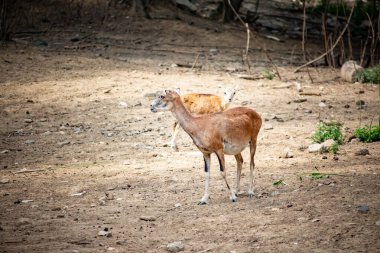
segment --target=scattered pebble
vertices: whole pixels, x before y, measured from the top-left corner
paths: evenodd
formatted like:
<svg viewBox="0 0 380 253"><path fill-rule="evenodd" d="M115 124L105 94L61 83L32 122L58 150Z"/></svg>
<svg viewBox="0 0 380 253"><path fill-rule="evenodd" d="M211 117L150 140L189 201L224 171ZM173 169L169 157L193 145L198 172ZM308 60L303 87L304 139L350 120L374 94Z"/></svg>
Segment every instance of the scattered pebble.
<svg viewBox="0 0 380 253"><path fill-rule="evenodd" d="M290 149L288 148L287 148L284 150L285 154L285 158L293 158L294 156Z"/></svg>
<svg viewBox="0 0 380 253"><path fill-rule="evenodd" d="M323 147L322 144L315 143L308 146L308 151L309 153L313 153L320 152L321 151Z"/></svg>
<svg viewBox="0 0 380 253"><path fill-rule="evenodd" d="M272 130L273 129L273 125L269 123L268 123L264 125L264 130Z"/></svg>
<svg viewBox="0 0 380 253"><path fill-rule="evenodd" d="M319 105L319 107L323 108L327 106L324 102L320 102Z"/></svg>
<svg viewBox="0 0 380 253"><path fill-rule="evenodd" d="M27 140L23 143L30 145L30 144L34 144L35 142L35 140Z"/></svg>
<svg viewBox="0 0 380 253"><path fill-rule="evenodd" d="M306 102L308 100L304 98L299 98L301 99L297 99L293 100L293 102L298 103Z"/></svg>
<svg viewBox="0 0 380 253"><path fill-rule="evenodd" d="M6 149L4 151L3 149L0 153L2 154L5 154L10 152L10 151Z"/></svg>
<svg viewBox="0 0 380 253"><path fill-rule="evenodd" d="M152 216L140 216L140 218L138 219L145 221L155 221L156 219L156 217Z"/></svg>
<svg viewBox="0 0 380 253"><path fill-rule="evenodd" d="M219 53L219 50L215 48L213 48L209 50L210 54L215 55Z"/></svg>
<svg viewBox="0 0 380 253"><path fill-rule="evenodd" d="M169 243L167 246L167 250L170 252L178 252L184 250L184 245L181 241L177 241L175 242Z"/></svg>
<svg viewBox="0 0 380 253"><path fill-rule="evenodd" d="M181 207L183 205L180 203L176 203L175 206L177 208Z"/></svg>
<svg viewBox="0 0 380 253"><path fill-rule="evenodd" d="M58 147L62 147L66 145L69 145L71 142L67 140L65 141L59 142L57 143Z"/></svg>
<svg viewBox="0 0 380 253"><path fill-rule="evenodd" d="M71 194L71 196L82 196L87 192L85 191L81 191L83 192L79 192Z"/></svg>
<svg viewBox="0 0 380 253"><path fill-rule="evenodd" d="M31 119L24 119L24 122L27 123L32 123L34 121Z"/></svg>
<svg viewBox="0 0 380 253"><path fill-rule="evenodd" d="M128 105L127 103L122 101L123 102L119 102L119 105L125 107L129 106Z"/></svg>
<svg viewBox="0 0 380 253"><path fill-rule="evenodd" d="M102 230L98 232L98 235L101 236L108 237L112 237L112 233L107 229L107 230Z"/></svg>
<svg viewBox="0 0 380 253"><path fill-rule="evenodd" d="M321 220L319 219L315 218L317 219L313 219L312 221L313 223L318 222Z"/></svg>
<svg viewBox="0 0 380 253"><path fill-rule="evenodd" d="M29 225L33 224L33 220L29 218L19 218L18 220L17 218L16 225L18 227L28 225Z"/></svg>
<svg viewBox="0 0 380 253"><path fill-rule="evenodd" d="M369 206L367 205L361 205L357 207L358 212L361 213L368 213L369 211Z"/></svg>
<svg viewBox="0 0 380 253"><path fill-rule="evenodd" d="M322 156L322 159L327 159L329 157L325 156Z"/></svg>
<svg viewBox="0 0 380 253"><path fill-rule="evenodd" d="M359 143L360 142L358 138L352 138L350 141L351 144Z"/></svg>
<svg viewBox="0 0 380 253"><path fill-rule="evenodd" d="M339 157L335 156L334 155L333 160L338 161L339 159Z"/></svg>
<svg viewBox="0 0 380 253"><path fill-rule="evenodd" d="M10 180L8 179L1 179L0 182L0 184L6 184L10 183Z"/></svg>
<svg viewBox="0 0 380 253"><path fill-rule="evenodd" d="M369 150L365 148L361 148L363 149L360 149L354 153L356 154L354 155L361 156L369 155Z"/></svg>

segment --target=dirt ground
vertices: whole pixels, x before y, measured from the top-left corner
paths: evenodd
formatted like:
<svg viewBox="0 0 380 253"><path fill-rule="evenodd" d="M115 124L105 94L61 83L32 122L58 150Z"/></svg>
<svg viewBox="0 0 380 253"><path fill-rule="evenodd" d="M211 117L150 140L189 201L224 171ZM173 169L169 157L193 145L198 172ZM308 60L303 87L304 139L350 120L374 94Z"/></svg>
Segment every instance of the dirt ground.
<svg viewBox="0 0 380 253"><path fill-rule="evenodd" d="M338 77L339 71L325 68L309 68L313 84L306 71L293 74L294 67L282 63L299 62L300 42L286 39L281 43L256 36L251 48L260 48L260 43L266 43L283 78L248 80L239 78L239 74L247 74L241 59L241 51L245 46L245 31L234 25L188 23L178 20L142 21L112 24L107 27L78 26L65 30L19 35L15 42L0 47L0 110L0 252L166 252L168 243L182 241L185 252L377 252L380 247L380 187L379 182L380 144L348 141L357 126L377 122L379 110L379 85L348 84ZM242 193L236 203L230 203L227 189L219 174L216 158L212 155L211 182L211 199L208 205L198 206L197 201L202 197L204 185L203 160L190 138L182 131L179 140L179 152L175 152L168 146L173 120L171 113L150 113L149 105L155 92L180 86L183 92L223 93L223 87L240 86L233 105L244 105L257 110L265 121L258 138L255 175L255 198L247 198L248 178L248 152L244 151L243 156L245 160L242 179ZM312 143L310 136L320 120L328 121L335 120L343 123L345 141L337 155L308 153L307 146ZM252 70L256 76L272 65L265 63L266 57L256 49L250 53ZM235 158L227 156L227 178L232 186L236 179ZM300 82L306 92L321 93L321 96L300 96L295 87L294 82ZM309 175L314 172L332 174L319 180L312 180ZM354 154L361 148L367 148L370 155L360 156ZM287 147L294 154L294 158L284 158ZM365 100L364 109L357 109L357 100ZM369 206L369 212L358 212L358 206ZM277 180L283 180L287 185L273 186ZM327 106L319 107L322 100ZM301 97L307 101L297 103ZM209 49L218 48L210 54Z"/></svg>

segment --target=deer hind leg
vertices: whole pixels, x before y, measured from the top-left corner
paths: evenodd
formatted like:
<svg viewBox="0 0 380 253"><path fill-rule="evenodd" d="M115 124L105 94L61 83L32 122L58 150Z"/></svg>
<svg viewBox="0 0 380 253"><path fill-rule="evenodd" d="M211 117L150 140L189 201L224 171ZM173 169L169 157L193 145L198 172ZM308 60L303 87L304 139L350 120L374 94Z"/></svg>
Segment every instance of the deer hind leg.
<svg viewBox="0 0 380 253"><path fill-rule="evenodd" d="M254 159L255 154L256 150L256 140L254 139L252 139L250 143L250 176L248 196L251 198L252 198L254 194L253 189L253 176L255 164Z"/></svg>
<svg viewBox="0 0 380 253"><path fill-rule="evenodd" d="M237 179L236 190L236 194L239 194L240 190L240 184L241 172L242 168L243 160L241 153L240 153L236 155L235 154L235 158L237 162Z"/></svg>
<svg viewBox="0 0 380 253"><path fill-rule="evenodd" d="M236 202L237 200L236 194L235 193L230 187L227 181L226 174L226 170L225 163L224 154L223 150L219 150L215 152L218 158L220 167L220 171L223 178L225 182L227 187L230 191L231 195L230 194L230 199L232 202Z"/></svg>
<svg viewBox="0 0 380 253"><path fill-rule="evenodd" d="M178 151L178 147L176 141L179 131L180 127L179 123L176 121L175 120L173 127L173 132L172 139L170 143L170 146L174 149L172 150Z"/></svg>
<svg viewBox="0 0 380 253"><path fill-rule="evenodd" d="M204 160L205 181L205 192L202 198L201 199L198 203L198 205L202 205L207 204L209 197L209 185L210 173L210 169L211 159L210 154L203 154Z"/></svg>

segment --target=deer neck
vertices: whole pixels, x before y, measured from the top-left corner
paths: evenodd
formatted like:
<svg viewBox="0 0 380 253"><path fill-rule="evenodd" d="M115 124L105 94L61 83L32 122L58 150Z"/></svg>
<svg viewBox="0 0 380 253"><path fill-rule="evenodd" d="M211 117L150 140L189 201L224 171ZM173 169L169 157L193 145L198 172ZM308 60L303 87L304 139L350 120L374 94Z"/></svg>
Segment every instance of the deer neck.
<svg viewBox="0 0 380 253"><path fill-rule="evenodd" d="M196 117L193 116L185 107L181 101L180 98L173 100L173 106L171 110L172 113L177 120L181 126L189 135L193 136L194 134L197 130L198 126L196 123Z"/></svg>

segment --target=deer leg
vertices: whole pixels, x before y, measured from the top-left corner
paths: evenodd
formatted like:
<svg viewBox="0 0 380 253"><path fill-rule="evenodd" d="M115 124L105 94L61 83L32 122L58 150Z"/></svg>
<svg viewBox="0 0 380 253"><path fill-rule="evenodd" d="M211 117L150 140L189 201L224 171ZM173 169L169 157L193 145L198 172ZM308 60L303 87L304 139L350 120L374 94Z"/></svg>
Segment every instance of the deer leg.
<svg viewBox="0 0 380 253"><path fill-rule="evenodd" d="M207 204L209 197L209 189L210 171L211 158L210 154L203 154L204 159L204 163L205 181L205 192L203 196L199 202L198 201L198 205L202 205Z"/></svg>
<svg viewBox="0 0 380 253"><path fill-rule="evenodd" d="M175 151L178 151L178 148L176 142L177 137L179 132L180 126L178 122L176 121L175 120L173 127L173 134L172 139L170 145Z"/></svg>
<svg viewBox="0 0 380 253"><path fill-rule="evenodd" d="M254 194L253 189L253 175L255 164L254 159L256 148L256 140L252 139L250 143L250 176L248 196L251 198L252 198Z"/></svg>
<svg viewBox="0 0 380 253"><path fill-rule="evenodd" d="M225 182L227 187L230 191L231 195L230 194L230 199L232 202L236 202L237 200L236 194L235 193L230 187L227 181L225 167L226 169L225 164L224 154L223 150L218 150L220 151L216 151L216 154L218 158L220 167L220 171L223 178Z"/></svg>
<svg viewBox="0 0 380 253"><path fill-rule="evenodd" d="M239 194L240 190L240 184L241 172L242 168L243 160L241 153L240 153L236 155L235 154L235 158L237 162L237 179L236 190L236 194Z"/></svg>

